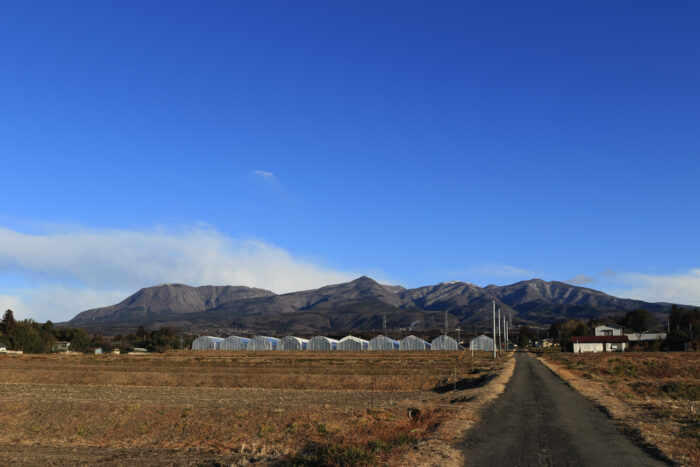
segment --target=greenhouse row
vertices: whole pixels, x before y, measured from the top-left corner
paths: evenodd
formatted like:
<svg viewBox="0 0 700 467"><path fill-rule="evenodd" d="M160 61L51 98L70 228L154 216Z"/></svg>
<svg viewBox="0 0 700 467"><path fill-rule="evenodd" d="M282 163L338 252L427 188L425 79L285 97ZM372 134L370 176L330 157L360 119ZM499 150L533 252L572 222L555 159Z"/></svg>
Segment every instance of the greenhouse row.
<svg viewBox="0 0 700 467"><path fill-rule="evenodd" d="M429 342L412 335L397 341L381 334L368 341L351 335L338 340L322 336L316 336L310 339L306 339L293 336L287 336L281 339L267 336L257 336L250 338L235 336L231 336L224 338L209 336L202 336L195 339L192 345L192 350L278 350L341 351L346 350L350 351L401 350L446 350L451 351L463 349L454 338L444 335L440 336Z"/></svg>

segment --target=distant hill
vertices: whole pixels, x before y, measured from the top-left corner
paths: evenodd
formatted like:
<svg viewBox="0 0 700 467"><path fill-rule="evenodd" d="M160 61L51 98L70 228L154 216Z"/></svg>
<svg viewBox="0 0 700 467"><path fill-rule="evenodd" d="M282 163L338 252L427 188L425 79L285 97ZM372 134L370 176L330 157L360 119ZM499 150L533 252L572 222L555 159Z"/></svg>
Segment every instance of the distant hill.
<svg viewBox="0 0 700 467"><path fill-rule="evenodd" d="M614 297L599 291L559 282L547 282L536 278L505 286L490 285L483 288L466 282L448 282L411 289L384 285L364 276L350 282L328 286L317 289L278 295L268 290L238 286L212 286L192 287L181 284L167 284L142 289L118 304L81 312L65 324L84 327L90 331L111 334L133 332L140 324L150 329L166 325L194 333L257 333L310 335L317 333L381 330L385 316L388 328L438 329L444 326L444 312L448 311L451 328L459 324L465 329L487 328L491 322L492 301L496 301L502 312L512 317L514 324L547 325L559 319L580 318L586 319L620 315L635 308L645 308L662 320L672 305L665 303L651 303Z"/></svg>

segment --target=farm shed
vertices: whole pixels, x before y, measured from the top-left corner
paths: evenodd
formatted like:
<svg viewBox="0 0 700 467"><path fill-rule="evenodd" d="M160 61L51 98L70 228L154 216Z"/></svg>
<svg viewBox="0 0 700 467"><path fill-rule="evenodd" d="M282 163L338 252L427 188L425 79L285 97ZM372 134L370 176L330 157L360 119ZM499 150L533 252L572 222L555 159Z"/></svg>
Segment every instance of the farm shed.
<svg viewBox="0 0 700 467"><path fill-rule="evenodd" d="M431 350L436 350L451 351L460 350L460 347L456 340L446 335L441 335L434 339L431 343Z"/></svg>
<svg viewBox="0 0 700 467"><path fill-rule="evenodd" d="M192 350L220 350L222 344L225 339L217 337L209 336L200 336L193 341L192 346ZM134 351L138 351L135 348Z"/></svg>
<svg viewBox="0 0 700 467"><path fill-rule="evenodd" d="M492 338L485 335L481 335L474 338L470 341L470 349L477 351L493 351L494 342Z"/></svg>
<svg viewBox="0 0 700 467"><path fill-rule="evenodd" d="M330 338L323 336L315 336L309 340L307 346L307 350L314 351L324 351L337 350L338 346L338 340Z"/></svg>
<svg viewBox="0 0 700 467"><path fill-rule="evenodd" d="M389 338L383 335L378 335L373 338L369 341L368 350L399 350L399 342L395 340Z"/></svg>
<svg viewBox="0 0 700 467"><path fill-rule="evenodd" d="M659 340L663 340L667 338L667 333L658 333L644 332L642 333L636 333L624 334L630 342L637 342L635 341L644 342L651 342Z"/></svg>
<svg viewBox="0 0 700 467"><path fill-rule="evenodd" d="M339 340L337 350L348 350L352 351L367 350L369 343L368 341L354 336L349 335Z"/></svg>
<svg viewBox="0 0 700 467"><path fill-rule="evenodd" d="M272 337L264 336L256 336L252 338L248 344L247 350L251 351L260 350L276 350L280 339Z"/></svg>
<svg viewBox="0 0 700 467"><path fill-rule="evenodd" d="M286 336L280 340L277 346L277 350L307 350L308 339L299 338L294 336Z"/></svg>
<svg viewBox="0 0 700 467"><path fill-rule="evenodd" d="M399 343L399 350L430 350L432 344L414 335L410 335L402 339Z"/></svg>
<svg viewBox="0 0 700 467"><path fill-rule="evenodd" d="M247 350L250 339L248 338L236 336L228 336L224 341L221 346L221 350Z"/></svg>

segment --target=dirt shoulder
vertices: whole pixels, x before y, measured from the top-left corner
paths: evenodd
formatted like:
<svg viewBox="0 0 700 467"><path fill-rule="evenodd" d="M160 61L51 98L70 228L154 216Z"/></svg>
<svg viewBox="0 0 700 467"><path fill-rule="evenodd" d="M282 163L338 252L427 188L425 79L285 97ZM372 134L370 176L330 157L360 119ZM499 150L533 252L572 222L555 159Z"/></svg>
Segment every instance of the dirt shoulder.
<svg viewBox="0 0 700 467"><path fill-rule="evenodd" d="M422 441L402 459L401 465L447 466L464 466L465 460L459 445L466 432L478 422L482 413L498 396L502 394L515 369L515 361L514 354L510 354L494 369L493 374L478 387L453 393L451 398L447 402L457 406L455 415L444 423L427 439Z"/></svg>
<svg viewBox="0 0 700 467"><path fill-rule="evenodd" d="M683 384L682 380L692 379L682 372L682 363L678 363L676 375L672 371L669 379L657 375L654 379L642 370L649 367L658 369L659 363L654 361L655 357L636 354L594 355L576 357L572 355L546 355L533 355L570 386L611 416L622 430L647 449L679 465L700 466L700 445L697 400L675 399L655 387L665 387L669 384ZM675 355L667 354L656 358L671 359ZM663 383L667 379L676 383Z"/></svg>

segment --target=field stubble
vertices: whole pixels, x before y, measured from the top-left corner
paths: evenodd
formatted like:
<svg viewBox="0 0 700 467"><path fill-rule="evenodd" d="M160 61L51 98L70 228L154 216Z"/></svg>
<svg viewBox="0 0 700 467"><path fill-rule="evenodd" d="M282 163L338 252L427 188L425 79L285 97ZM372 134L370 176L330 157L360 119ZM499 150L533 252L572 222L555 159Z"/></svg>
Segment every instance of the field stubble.
<svg viewBox="0 0 700 467"><path fill-rule="evenodd" d="M105 464L144 461L150 464L192 464L208 459L231 464L260 460L270 463L325 464L373 464L399 458L439 431L439 427L468 408L469 397L456 398L451 391L458 353L438 352L326 353L288 352L170 352L162 355L122 356L51 355L0 357L0 400L4 408L0 413L0 443L18 464L33 459L29 453L34 452L46 464L101 462ZM499 370L502 362L496 364L484 354L476 356L473 372L468 358L457 361L458 394L465 394Z"/></svg>
<svg viewBox="0 0 700 467"><path fill-rule="evenodd" d="M546 365L581 393L601 406L647 444L660 450L665 456L682 465L700 466L700 359L700 353L640 353L625 353L583 354L578 356L568 353L541 353L540 357Z"/></svg>

